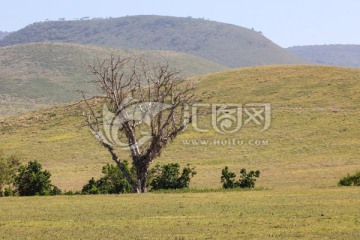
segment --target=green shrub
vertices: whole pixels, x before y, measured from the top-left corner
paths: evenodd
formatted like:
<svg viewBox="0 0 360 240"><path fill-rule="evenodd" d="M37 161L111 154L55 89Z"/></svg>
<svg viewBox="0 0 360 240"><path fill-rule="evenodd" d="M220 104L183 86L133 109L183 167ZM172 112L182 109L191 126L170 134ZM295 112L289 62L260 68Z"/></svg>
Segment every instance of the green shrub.
<svg viewBox="0 0 360 240"><path fill-rule="evenodd" d="M71 191L66 191L62 194L64 195L71 196L75 195L79 195L82 193L78 191L73 192L75 191L69 190Z"/></svg>
<svg viewBox="0 0 360 240"><path fill-rule="evenodd" d="M240 172L240 179L237 181L235 180L236 176L236 174L232 172L231 173L226 165L225 167L222 171L221 181L223 184L223 188L227 189L236 188L254 188L255 186L256 178L260 178L260 172L259 170L247 172L245 168L241 169Z"/></svg>
<svg viewBox="0 0 360 240"><path fill-rule="evenodd" d="M5 188L4 192L4 196L7 197L14 196L14 193L12 189L8 187L9 188Z"/></svg>
<svg viewBox="0 0 360 240"><path fill-rule="evenodd" d="M5 157L3 153L0 150L0 192L1 192L0 196L2 196L6 193L2 192L5 187L11 189L12 193L14 192L14 188L13 190L15 180L16 172L17 174L20 164L20 160L14 155L13 155L9 157Z"/></svg>
<svg viewBox="0 0 360 240"><path fill-rule="evenodd" d="M41 164L36 161L31 161L25 166L20 166L18 175L15 179L15 185L20 196L24 196L47 195L57 195L61 193L60 189L52 185L50 180L51 174L46 170L43 171Z"/></svg>
<svg viewBox="0 0 360 240"><path fill-rule="evenodd" d="M52 191L51 189L50 195L61 195L62 192L61 191L57 186L53 186Z"/></svg>
<svg viewBox="0 0 360 240"><path fill-rule="evenodd" d="M93 178L91 178L87 184L83 186L82 191L83 194L99 194L100 192L98 188L97 187L97 181Z"/></svg>
<svg viewBox="0 0 360 240"><path fill-rule="evenodd" d="M172 163L165 165L157 165L151 170L150 175L150 179L153 178L150 182L150 186L151 186L153 190L168 189L177 189L188 188L192 177L196 175L196 171L188 166L184 168L180 176L180 165L176 163Z"/></svg>
<svg viewBox="0 0 360 240"><path fill-rule="evenodd" d="M228 168L226 165L225 167L222 171L221 181L223 184L223 188L227 189L230 188L234 188L235 186L235 180L236 174L232 172L229 172Z"/></svg>
<svg viewBox="0 0 360 240"><path fill-rule="evenodd" d="M121 170L117 166L108 164L102 168L102 172L104 176L98 180L93 179L95 178L90 179L88 183L84 185L82 190L82 194L113 194L128 193L133 192L133 187L129 184ZM134 175L134 170L129 168L129 164L124 160L124 164L128 171Z"/></svg>
<svg viewBox="0 0 360 240"><path fill-rule="evenodd" d="M240 174L241 174L239 182L236 184L238 184L240 188L254 188L255 186L256 178L259 178L260 176L260 171L258 170L254 171L250 171L248 174L245 168L241 169Z"/></svg>
<svg viewBox="0 0 360 240"><path fill-rule="evenodd" d="M164 166L157 165L149 171L148 176L148 185L147 187L151 186L153 190L166 189L177 189L188 188L191 179L196 173L193 168L187 167L184 168L180 175L180 168L179 164L169 164ZM97 180L93 178L90 179L87 184L83 186L81 193L84 194L109 194L132 193L134 188L129 184L121 170L117 166L108 164L102 168L102 172L104 176ZM137 179L136 178L135 168L130 168L128 162L124 161L124 164L128 171L132 175L133 179Z"/></svg>
<svg viewBox="0 0 360 240"><path fill-rule="evenodd" d="M340 180L338 184L341 186L360 186L360 171L358 172L357 173L353 175L349 175L349 174L345 177L344 177Z"/></svg>

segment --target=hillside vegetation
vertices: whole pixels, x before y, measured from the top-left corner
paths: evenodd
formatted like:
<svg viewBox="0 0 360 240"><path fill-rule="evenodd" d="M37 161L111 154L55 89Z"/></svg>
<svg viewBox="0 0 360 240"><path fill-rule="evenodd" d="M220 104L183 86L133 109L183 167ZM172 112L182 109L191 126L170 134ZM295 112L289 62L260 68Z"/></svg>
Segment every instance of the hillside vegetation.
<svg viewBox="0 0 360 240"><path fill-rule="evenodd" d="M35 23L9 35L0 42L0 46L4 46L32 42L43 42L47 41L66 42L104 46L119 48L126 48L160 50L167 50L190 53L232 68L257 65L282 64L293 64L304 63L306 61L281 48L266 38L256 31L233 25L211 21L189 18L184 18L157 16L134 16L128 17L71 21L51 21Z"/></svg>
<svg viewBox="0 0 360 240"><path fill-rule="evenodd" d="M190 128L176 139L163 153L159 163L178 162L182 165L189 163L196 168L198 173L191 184L191 188L220 188L220 171L226 165L238 172L242 167L249 169L259 169L262 175L257 184L260 187L279 189L284 188L323 188L336 186L339 178L360 168L360 150L358 138L360 134L360 127L358 119L360 112L360 70L334 67L308 66L271 66L267 67L254 67L228 71L198 78L196 87L202 103L270 103L272 110L271 127L263 133L257 124L244 125L239 132L231 134L222 134L212 130L210 116L201 117L199 126L210 131L205 133L196 132ZM92 176L97 177L100 173L101 166L111 161L106 150L102 149L86 127L82 127L84 120L75 104L61 106L2 120L0 124L0 146L8 153L17 153L23 156L24 161L36 159L52 172L54 184L63 189L79 189ZM231 145L226 143L232 139L243 140L243 144ZM123 152L122 159L129 159L129 153ZM225 141L224 144L217 144L214 140Z"/></svg>
<svg viewBox="0 0 360 240"><path fill-rule="evenodd" d="M288 50L302 57L310 62L318 64L327 65L340 66L356 68L360 68L360 45L314 45L312 46L300 46L292 47L288 48Z"/></svg>
<svg viewBox="0 0 360 240"><path fill-rule="evenodd" d="M96 89L94 85L88 83L92 80L92 76L87 72L89 64L93 64L95 60L109 58L111 54L125 58L128 57L143 57L154 64L167 62L181 70L184 77L197 76L226 69L226 67L204 59L187 54L168 51L151 51L127 49L117 49L65 43L30 43L4 47L0 47L0 117L14 114L56 104L79 100L82 96L75 90L83 90L90 97L96 93Z"/></svg>

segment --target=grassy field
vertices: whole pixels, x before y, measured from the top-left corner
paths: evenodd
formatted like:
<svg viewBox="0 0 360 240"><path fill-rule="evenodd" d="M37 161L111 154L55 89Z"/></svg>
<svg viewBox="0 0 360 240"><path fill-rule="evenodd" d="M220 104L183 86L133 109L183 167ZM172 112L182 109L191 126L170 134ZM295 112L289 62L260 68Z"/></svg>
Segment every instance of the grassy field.
<svg viewBox="0 0 360 240"><path fill-rule="evenodd" d="M289 190L285 191L279 190L246 191L234 192L178 193L135 195L101 196L77 196L14 198L0 199L0 238L5 239L355 239L360 239L360 208L359 190L355 188L327 188L323 189Z"/></svg>
<svg viewBox="0 0 360 240"><path fill-rule="evenodd" d="M209 128L207 133L196 132L191 127L166 148L158 161L159 163L178 162L183 166L189 162L198 172L191 183L189 193L179 193L109 196L74 196L19 198L0 199L0 227L1 236L9 236L15 238L76 238L99 239L103 238L142 239L360 239L359 218L360 208L359 188L338 187L337 183L342 176L360 170L360 125L358 120L360 115L360 70L334 67L306 66L270 66L233 70L194 79L201 103L271 103L271 126L263 133L258 125L244 125L239 132L232 134L222 134L212 130L210 116L201 117L199 126ZM53 174L53 183L65 190L79 190L89 178L99 176L103 164L110 162L109 155L98 144L87 128L82 127L83 120L75 105L71 104L0 120L0 146L8 154L17 153L26 161L36 159ZM255 191L243 191L227 192L215 190L220 188L220 171L226 164L236 173L243 167L253 170L260 169L261 175ZM243 140L243 145L216 144L216 141L224 141L233 139ZM128 152L118 152L125 160L129 157ZM252 144L257 140L262 144Z"/></svg>

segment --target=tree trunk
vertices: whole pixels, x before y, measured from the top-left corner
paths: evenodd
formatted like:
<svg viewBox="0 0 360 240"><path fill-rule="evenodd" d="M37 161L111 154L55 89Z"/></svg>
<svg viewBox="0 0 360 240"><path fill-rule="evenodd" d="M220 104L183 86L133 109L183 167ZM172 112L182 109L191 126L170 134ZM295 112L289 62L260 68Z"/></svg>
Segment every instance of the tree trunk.
<svg viewBox="0 0 360 240"><path fill-rule="evenodd" d="M148 167L147 166L144 162L143 158L140 158L136 165L138 166L136 167L137 173L137 193L146 193L147 191L146 185L147 181L147 171Z"/></svg>
<svg viewBox="0 0 360 240"><path fill-rule="evenodd" d="M145 170L146 171L141 171L138 176L138 180L137 191L139 193L146 193L147 191L146 185L147 179L147 171Z"/></svg>

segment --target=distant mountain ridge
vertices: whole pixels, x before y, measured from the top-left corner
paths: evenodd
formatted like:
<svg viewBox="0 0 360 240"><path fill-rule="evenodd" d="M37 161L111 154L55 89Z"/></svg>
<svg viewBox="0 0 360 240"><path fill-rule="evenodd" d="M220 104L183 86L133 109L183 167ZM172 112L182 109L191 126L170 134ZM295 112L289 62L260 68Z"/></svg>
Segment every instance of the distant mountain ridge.
<svg viewBox="0 0 360 240"><path fill-rule="evenodd" d="M168 50L189 53L232 68L260 65L285 64L297 64L306 63L305 60L289 52L275 44L256 31L234 25L200 19L158 16L135 16L105 19L80 20L68 21L52 21L35 23L9 35L0 41L0 46L5 46L31 42L43 42L47 41L79 43L118 48L125 48L159 50Z"/></svg>
<svg viewBox="0 0 360 240"><path fill-rule="evenodd" d="M10 32L8 32L4 31L6 32L0 31L0 40L1 40L10 34L12 33Z"/></svg>
<svg viewBox="0 0 360 240"><path fill-rule="evenodd" d="M297 46L288 48L288 50L296 54L313 63L325 65L339 66L355 68L360 68L360 45L342 45L339 44L335 45L319 45L301 46Z"/></svg>

